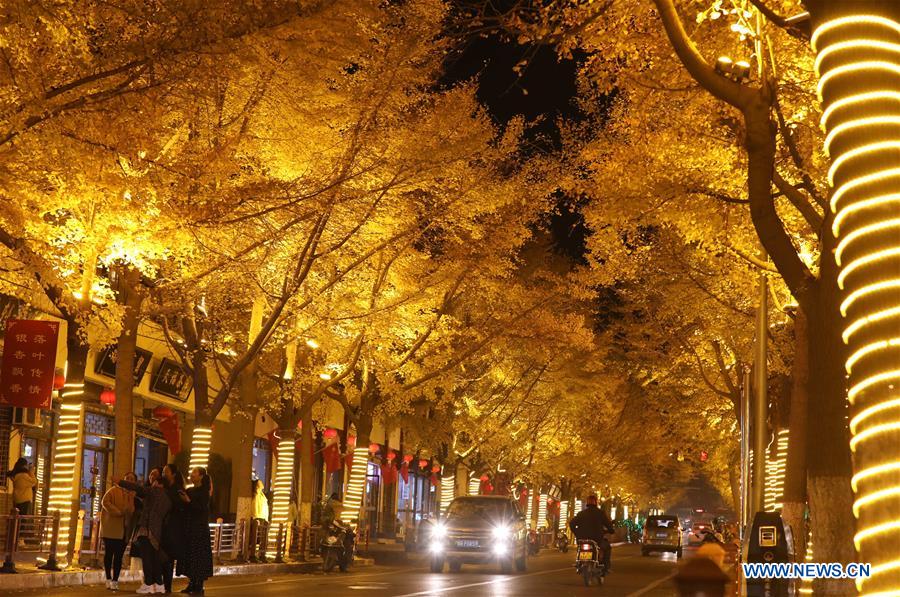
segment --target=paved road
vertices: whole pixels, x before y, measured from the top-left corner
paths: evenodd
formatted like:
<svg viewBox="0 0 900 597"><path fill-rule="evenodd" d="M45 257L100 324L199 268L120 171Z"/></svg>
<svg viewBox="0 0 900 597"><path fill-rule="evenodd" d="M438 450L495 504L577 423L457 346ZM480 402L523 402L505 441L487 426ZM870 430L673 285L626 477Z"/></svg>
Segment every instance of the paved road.
<svg viewBox="0 0 900 597"><path fill-rule="evenodd" d="M425 567L413 564L403 567L373 566L346 573L291 575L277 575L270 577L216 577L207 582L206 593L211 597L284 597L298 595L313 595L317 597L367 596L376 597L474 597L603 596L628 597L671 597L674 593L670 580L677 564L673 554L642 557L637 547L623 546L614 550L613 570L603 587L585 587L573 569L574 551L562 554L545 550L541 555L529 559L528 571L521 574L501 575L494 566L464 566L460 573L430 574ZM84 597L112 595L100 586L90 586L15 592L15 597L48 596ZM119 594L133 594L136 583L122 583ZM176 582L176 591L184 586L185 580L181 579Z"/></svg>

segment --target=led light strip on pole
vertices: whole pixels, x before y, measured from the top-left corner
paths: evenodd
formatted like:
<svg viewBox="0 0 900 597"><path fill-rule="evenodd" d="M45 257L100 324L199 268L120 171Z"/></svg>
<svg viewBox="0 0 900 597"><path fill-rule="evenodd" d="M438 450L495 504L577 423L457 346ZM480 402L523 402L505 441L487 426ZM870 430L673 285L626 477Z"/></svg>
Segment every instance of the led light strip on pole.
<svg viewBox="0 0 900 597"><path fill-rule="evenodd" d="M67 560L68 547L72 540L71 534L74 530L71 524L74 512L74 505L77 501L76 482L80 482L80 450L81 446L84 409L82 400L84 383L65 383L62 393L59 420L52 466L52 473L48 501L48 514L58 510L60 514L60 523L57 559L61 564Z"/></svg>
<svg viewBox="0 0 900 597"><path fill-rule="evenodd" d="M575 502L575 516L583 510L583 504L581 499L576 499Z"/></svg>
<svg viewBox="0 0 900 597"><path fill-rule="evenodd" d="M789 432L786 428L778 431L776 442L776 455L769 459L767 451L765 509L768 512L780 511L783 506L784 483L786 471Z"/></svg>
<svg viewBox="0 0 900 597"><path fill-rule="evenodd" d="M342 518L345 522L349 523L358 520L364 494L367 471L369 451L367 447L355 447L353 454L353 458L346 491L344 496Z"/></svg>
<svg viewBox="0 0 900 597"><path fill-rule="evenodd" d="M893 3L840 2L829 5L834 11L816 27L810 42L817 55L815 66L819 79L817 91L823 108L822 125L826 133L825 150L832 160L828 176L833 188L830 207L834 214L832 231L837 241L835 257L839 270L838 283L844 294L840 309L845 322L843 340L848 346L846 368L848 379L854 473L851 484L857 496L853 509L858 519L855 540L860 562L872 563L871 576L856 583L862 595L900 595L900 390L900 313L900 177L900 23L888 14L865 13L867 6L887 7Z"/></svg>
<svg viewBox="0 0 900 597"><path fill-rule="evenodd" d="M211 445L212 429L209 427L195 426L192 435L192 442L190 455L189 472L198 467L207 468L208 466Z"/></svg>
<svg viewBox="0 0 900 597"><path fill-rule="evenodd" d="M568 500L560 502L559 518L558 525L558 530L565 532L567 528L568 518L568 508L569 504Z"/></svg>
<svg viewBox="0 0 900 597"><path fill-rule="evenodd" d="M533 506L535 497L529 489L528 492L528 498L526 514L526 518L528 529L533 528Z"/></svg>
<svg viewBox="0 0 900 597"><path fill-rule="evenodd" d="M440 508L440 514L445 515L454 497L455 479L455 475L449 475L442 477L441 481Z"/></svg>
<svg viewBox="0 0 900 597"><path fill-rule="evenodd" d="M538 515L537 528L543 528L547 526L547 503L548 495L545 493L541 493L539 496L538 509Z"/></svg>
<svg viewBox="0 0 900 597"><path fill-rule="evenodd" d="M480 477L473 473L469 480L468 489L468 494L475 496L479 495L480 491L480 483L481 485Z"/></svg>
<svg viewBox="0 0 900 597"><path fill-rule="evenodd" d="M282 436L278 444L277 460L275 481L273 485L273 499L270 530L268 537L268 547L273 550L278 540L278 523L284 523L285 529L289 528L287 524L292 492L295 454L295 440L292 432L281 430Z"/></svg>

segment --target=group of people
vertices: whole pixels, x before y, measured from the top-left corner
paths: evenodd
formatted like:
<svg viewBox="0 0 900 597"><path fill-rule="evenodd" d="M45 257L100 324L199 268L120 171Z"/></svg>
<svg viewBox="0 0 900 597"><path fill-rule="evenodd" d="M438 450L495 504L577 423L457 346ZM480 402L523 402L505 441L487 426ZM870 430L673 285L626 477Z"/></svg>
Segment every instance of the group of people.
<svg viewBox="0 0 900 597"><path fill-rule="evenodd" d="M152 469L145 484L138 484L135 474L129 473L109 489L102 500L101 531L105 547L104 563L107 589L117 590L123 555L129 539L131 544L131 556L140 558L143 570L143 583L136 593L171 593L173 576L188 576L189 583L182 593L203 595L205 580L213 575L212 554L208 523L212 488L210 478L203 467L194 468L190 473L191 486L186 488L184 479L175 464L169 464L164 467Z"/></svg>

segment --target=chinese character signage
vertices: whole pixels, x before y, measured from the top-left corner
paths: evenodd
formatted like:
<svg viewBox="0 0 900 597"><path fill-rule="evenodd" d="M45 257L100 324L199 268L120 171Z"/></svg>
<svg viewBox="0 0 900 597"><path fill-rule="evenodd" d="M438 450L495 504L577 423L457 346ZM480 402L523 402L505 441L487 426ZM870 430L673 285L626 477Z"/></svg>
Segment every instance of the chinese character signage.
<svg viewBox="0 0 900 597"><path fill-rule="evenodd" d="M56 359L57 340L59 331L59 322L39 320L21 320L11 319L7 321L3 352L2 365L0 369L0 405L30 408L50 409L51 405Z"/></svg>
<svg viewBox="0 0 900 597"><path fill-rule="evenodd" d="M154 392L177 399L183 402L187 401L189 395L192 388L192 381L189 376L185 374L179 364L172 360L167 358L163 358L158 367L154 376L151 381L150 390Z"/></svg>
<svg viewBox="0 0 900 597"><path fill-rule="evenodd" d="M116 346L111 346L98 355L95 365L95 372L108 377L115 378L116 371L116 367L118 360L118 351ZM150 363L152 356L151 352L140 348L136 348L135 352L133 369L135 386L139 386L142 379Z"/></svg>

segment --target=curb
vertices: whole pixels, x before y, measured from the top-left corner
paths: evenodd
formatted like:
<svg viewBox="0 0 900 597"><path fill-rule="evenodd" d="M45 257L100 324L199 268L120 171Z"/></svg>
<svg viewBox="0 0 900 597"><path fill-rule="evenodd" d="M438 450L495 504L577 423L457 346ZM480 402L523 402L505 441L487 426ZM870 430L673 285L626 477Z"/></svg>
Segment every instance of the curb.
<svg viewBox="0 0 900 597"><path fill-rule="evenodd" d="M97 585L105 583L105 574L103 570L86 570L82 571L40 572L27 571L16 574L0 574L0 592L15 590L52 588L66 586ZM307 574L321 571L321 561L278 564L237 564L216 566L214 576L278 574ZM122 569L119 579L120 582L139 582L143 579L140 571ZM365 567L375 565L371 558L354 558L353 566Z"/></svg>

